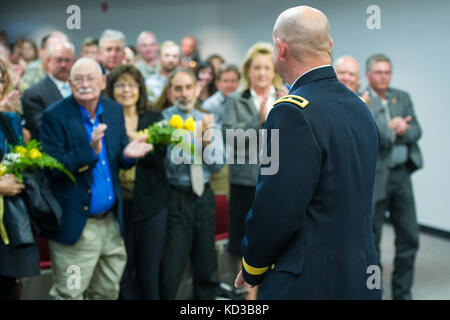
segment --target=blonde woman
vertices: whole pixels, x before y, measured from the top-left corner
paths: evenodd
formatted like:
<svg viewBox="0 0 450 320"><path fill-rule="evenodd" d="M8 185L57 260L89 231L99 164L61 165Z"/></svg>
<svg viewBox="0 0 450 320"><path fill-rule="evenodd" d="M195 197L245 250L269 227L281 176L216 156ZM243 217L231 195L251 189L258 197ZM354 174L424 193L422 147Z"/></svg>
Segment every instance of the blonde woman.
<svg viewBox="0 0 450 320"><path fill-rule="evenodd" d="M288 93L281 78L275 71L272 59L272 45L268 43L257 43L248 50L246 58L241 68L242 84L242 89L228 96L225 106L223 117L223 129L241 129L245 131L249 129L255 130L258 137L258 130L263 128L268 114L276 100ZM250 148L257 147L246 142L245 146L234 146L234 159L233 164L229 166L230 194L229 233L229 245L228 249L231 254L241 257L241 241L245 233L244 221L246 215L250 209L253 201L258 173L259 165L250 163ZM245 155L245 164L236 163L239 154Z"/></svg>
<svg viewBox="0 0 450 320"><path fill-rule="evenodd" d="M19 90L15 87L14 83L16 83L11 67L7 59L0 54L0 67L4 70L3 83L4 87L0 95L0 111L6 112L17 113L22 114L22 110L21 99L22 95ZM26 144L31 138L31 134L26 128L22 128L23 140Z"/></svg>

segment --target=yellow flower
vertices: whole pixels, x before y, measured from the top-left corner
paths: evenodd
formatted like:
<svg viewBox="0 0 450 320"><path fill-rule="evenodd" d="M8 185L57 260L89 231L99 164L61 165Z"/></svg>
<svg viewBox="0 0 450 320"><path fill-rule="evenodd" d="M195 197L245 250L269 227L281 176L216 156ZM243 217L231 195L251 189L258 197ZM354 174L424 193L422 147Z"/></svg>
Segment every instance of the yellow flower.
<svg viewBox="0 0 450 320"><path fill-rule="evenodd" d="M195 122L193 118L192 117L188 117L185 121L184 124L184 128L192 132L195 130Z"/></svg>
<svg viewBox="0 0 450 320"><path fill-rule="evenodd" d="M38 149L34 148L30 150L28 154L31 159L36 159L42 157L42 155L40 151Z"/></svg>
<svg viewBox="0 0 450 320"><path fill-rule="evenodd" d="M0 177L4 175L6 173L7 169L8 168L4 165L0 165Z"/></svg>
<svg viewBox="0 0 450 320"><path fill-rule="evenodd" d="M141 130L137 132L137 136L140 137L146 135L148 135L148 133L147 129L143 129L145 130Z"/></svg>
<svg viewBox="0 0 450 320"><path fill-rule="evenodd" d="M23 158L24 158L27 151L27 149L25 147L21 146L16 146L14 150L14 153L16 153L20 154L20 157Z"/></svg>
<svg viewBox="0 0 450 320"><path fill-rule="evenodd" d="M169 125L174 128L179 129L183 128L183 120L181 116L176 114L172 116L169 121Z"/></svg>

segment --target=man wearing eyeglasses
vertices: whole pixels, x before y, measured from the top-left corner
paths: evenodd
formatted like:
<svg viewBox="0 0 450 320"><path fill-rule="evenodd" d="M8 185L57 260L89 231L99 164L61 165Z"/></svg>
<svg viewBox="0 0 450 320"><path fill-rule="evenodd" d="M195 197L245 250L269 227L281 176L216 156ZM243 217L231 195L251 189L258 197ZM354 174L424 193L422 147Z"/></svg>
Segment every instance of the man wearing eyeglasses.
<svg viewBox="0 0 450 320"><path fill-rule="evenodd" d="M46 62L49 72L45 78L25 91L22 100L23 111L26 122L25 126L30 132L33 139L38 139L40 125L43 111L53 103L72 94L68 80L69 80L71 68L76 59L74 54L75 50L73 43L65 41L56 41L50 45Z"/></svg>
<svg viewBox="0 0 450 320"><path fill-rule="evenodd" d="M81 58L72 67L70 82L73 95L54 104L43 113L40 133L44 151L59 160L76 178L75 184L65 177L52 173L49 186L61 205L63 212L62 226L58 232L48 235L51 255L54 284L49 295L55 299L117 299L119 292L119 285L126 262L126 254L122 234L123 230L122 195L119 180L119 169L128 169L135 163L134 159L144 157L153 147L145 142L146 136L141 137L129 143L126 133L122 107L116 102L101 96L101 91L106 87L106 76L102 74L100 66L96 61L90 58Z"/></svg>
<svg viewBox="0 0 450 320"><path fill-rule="evenodd" d="M386 210L389 211L391 221L395 230L396 242L394 268L392 279L392 299L411 299L411 289L413 282L414 264L419 244L419 231L410 176L414 171L422 167L422 156L417 143L422 133L414 111L412 102L408 93L390 87L392 71L392 63L386 55L376 54L368 58L366 64L366 76L369 83L370 101L368 106L376 121L380 134L380 147L375 180L373 206L373 226L375 242L381 267L380 250L381 232Z"/></svg>

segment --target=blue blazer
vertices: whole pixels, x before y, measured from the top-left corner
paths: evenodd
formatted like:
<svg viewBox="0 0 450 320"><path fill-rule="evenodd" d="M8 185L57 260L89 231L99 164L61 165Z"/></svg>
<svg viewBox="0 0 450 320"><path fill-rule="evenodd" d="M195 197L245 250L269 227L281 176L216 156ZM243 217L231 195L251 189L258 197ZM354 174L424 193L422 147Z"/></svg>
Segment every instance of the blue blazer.
<svg viewBox="0 0 450 320"><path fill-rule="evenodd" d="M78 104L73 97L70 96L53 104L43 113L40 136L44 151L59 160L76 178L75 184L63 174L55 171L51 174L50 187L63 209L62 227L58 233L46 235L51 239L63 244L72 245L77 242L85 226L91 201L92 170L96 165L89 139ZM104 110L99 120L108 126L104 138L106 148L117 202L115 212L120 225L123 232L122 195L118 175L119 168L130 168L130 162L126 162L123 157L123 151L128 143L128 139L125 128L123 112L121 105L107 98L99 97Z"/></svg>
<svg viewBox="0 0 450 320"><path fill-rule="evenodd" d="M271 143L272 129L279 129L279 168L276 174L259 176L253 206L246 218L246 235L242 242L244 280L251 284L260 284L259 299L381 299L380 290L368 288L367 283L374 284L370 279L372 272L368 273L368 266L377 265L377 258L372 231L371 206L379 139L376 124L369 110L359 97L338 82L333 68L329 66L310 71L297 80L291 89L290 94L303 97L292 102L276 102L266 121L268 152L277 152ZM269 165L261 165L261 169Z"/></svg>

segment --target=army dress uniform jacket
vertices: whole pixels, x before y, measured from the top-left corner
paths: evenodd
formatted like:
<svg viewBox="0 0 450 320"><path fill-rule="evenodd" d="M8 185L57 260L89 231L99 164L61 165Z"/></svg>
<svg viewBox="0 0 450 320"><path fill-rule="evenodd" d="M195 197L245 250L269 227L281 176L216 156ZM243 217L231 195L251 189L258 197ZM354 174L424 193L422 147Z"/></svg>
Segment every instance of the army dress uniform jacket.
<svg viewBox="0 0 450 320"><path fill-rule="evenodd" d="M242 241L243 262L242 267L243 276L247 283L254 285L260 284L259 299L381 299L379 289L368 289L367 283L370 276L367 272L369 266L377 264L377 256L373 240L371 212L374 179L379 140L379 133L372 115L362 100L338 81L332 66L324 66L307 72L294 83L288 96L277 101L266 122L268 141L267 151L271 154L271 129L279 129L279 170L275 175L259 175L253 206L246 218L246 235Z"/></svg>

